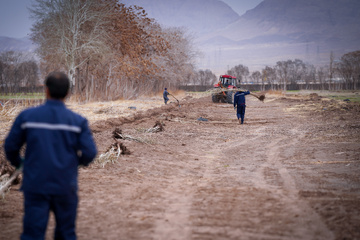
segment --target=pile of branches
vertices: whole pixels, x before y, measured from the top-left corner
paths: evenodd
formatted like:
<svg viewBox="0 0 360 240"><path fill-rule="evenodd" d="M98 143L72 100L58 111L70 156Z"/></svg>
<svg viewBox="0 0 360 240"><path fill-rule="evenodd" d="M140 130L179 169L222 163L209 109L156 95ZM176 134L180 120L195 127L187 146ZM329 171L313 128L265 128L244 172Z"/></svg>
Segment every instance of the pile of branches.
<svg viewBox="0 0 360 240"><path fill-rule="evenodd" d="M148 144L148 141L128 135L124 134L120 128L115 128L112 133L112 137L114 141L114 143L109 146L107 150L96 159L95 163L100 164L104 168L107 163L112 163L112 164L116 163L121 155L130 155L131 153L130 151L121 140L127 140L134 141L140 143L144 143ZM161 121L156 121L155 125L153 127L146 130L147 133L154 133L164 131L164 125Z"/></svg>
<svg viewBox="0 0 360 240"><path fill-rule="evenodd" d="M156 133L159 132L164 131L164 126L166 125L159 121L156 121L155 125L151 128L147 129L146 132Z"/></svg>
<svg viewBox="0 0 360 240"><path fill-rule="evenodd" d="M116 141L118 139L124 140L128 140L137 142L141 143L145 143L145 141L139 138L136 138L129 135L123 134L121 129L119 128L114 128L116 129L112 132L114 140Z"/></svg>
<svg viewBox="0 0 360 240"><path fill-rule="evenodd" d="M111 163L113 164L117 162L121 154L122 155L127 155L131 154L129 150L127 148L123 143L115 142L107 149L105 153L101 154L96 160L95 162L99 164L104 168L107 163Z"/></svg>
<svg viewBox="0 0 360 240"><path fill-rule="evenodd" d="M4 152L1 149L0 154L0 195L4 196L6 191L8 190L11 185L15 184L19 184L21 181L21 175L19 174L14 174L16 173L16 169L6 160Z"/></svg>

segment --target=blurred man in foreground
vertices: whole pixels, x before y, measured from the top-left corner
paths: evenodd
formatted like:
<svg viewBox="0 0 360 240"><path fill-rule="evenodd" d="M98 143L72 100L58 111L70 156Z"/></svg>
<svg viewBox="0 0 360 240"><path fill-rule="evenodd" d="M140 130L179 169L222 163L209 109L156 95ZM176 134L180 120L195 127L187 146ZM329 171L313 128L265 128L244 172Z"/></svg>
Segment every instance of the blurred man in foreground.
<svg viewBox="0 0 360 240"><path fill-rule="evenodd" d="M7 158L17 169L23 165L23 182L21 188L24 194L24 208L23 231L20 239L44 239L50 211L54 212L56 223L56 227L54 235L54 239L76 239L75 225L78 202L77 190L78 166L82 165L87 166L95 157L97 153L96 147L86 119L66 108L64 101L68 93L70 83L68 77L64 74L57 71L46 76L45 86L46 101L43 105L25 110L17 117L6 139L4 147ZM25 158L20 157L20 149L26 144Z"/></svg>

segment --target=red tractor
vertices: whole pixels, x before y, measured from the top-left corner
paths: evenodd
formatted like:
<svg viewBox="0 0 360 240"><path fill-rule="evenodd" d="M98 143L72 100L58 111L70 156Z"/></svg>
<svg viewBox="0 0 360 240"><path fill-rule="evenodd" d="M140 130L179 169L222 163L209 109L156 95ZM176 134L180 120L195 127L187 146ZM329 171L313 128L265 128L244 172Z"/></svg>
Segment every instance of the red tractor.
<svg viewBox="0 0 360 240"><path fill-rule="evenodd" d="M236 77L229 75L221 75L217 84L214 84L214 88L220 88L224 90L222 91L217 93L213 93L212 96L212 101L214 102L233 103L233 91L226 91L226 89L235 89L237 88L236 83Z"/></svg>

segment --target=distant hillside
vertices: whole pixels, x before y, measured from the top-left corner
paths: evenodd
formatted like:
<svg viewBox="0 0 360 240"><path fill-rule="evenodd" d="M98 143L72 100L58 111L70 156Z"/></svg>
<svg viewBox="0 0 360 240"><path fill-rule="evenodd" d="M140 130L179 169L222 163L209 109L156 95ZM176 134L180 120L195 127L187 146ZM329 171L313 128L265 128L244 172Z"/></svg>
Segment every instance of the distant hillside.
<svg viewBox="0 0 360 240"><path fill-rule="evenodd" d="M198 44L209 53L207 55L211 57L215 55L224 58L223 60L218 60L219 65L226 58L232 61L230 64L241 61L245 64L257 66L258 67L273 63L280 60L285 60L291 58L299 58L314 64L323 64L328 62L330 52L333 51L336 57L340 57L344 53L360 49L360 0L265 0L253 9L248 11L235 22L229 25L224 29L201 36L198 40ZM227 36L227 42L234 41L234 44L219 44L218 39L221 36ZM231 52L225 50L230 48Z"/></svg>
<svg viewBox="0 0 360 240"><path fill-rule="evenodd" d="M141 0L124 0L120 2L124 2L127 6L131 5L135 5L143 7L151 18L155 18L160 24L167 26L185 26L191 32L201 34L213 31L225 27L239 19L239 15L225 3L219 0Z"/></svg>
<svg viewBox="0 0 360 240"><path fill-rule="evenodd" d="M281 35L296 41L328 41L330 42L342 39L353 41L359 39L360 35L360 1L356 0L286 0L265 0L255 8L249 11L226 29L234 30L232 36L233 40L237 40L250 39L254 37L272 35Z"/></svg>
<svg viewBox="0 0 360 240"><path fill-rule="evenodd" d="M0 52L13 51L28 52L32 52L35 50L36 46L34 45L33 44L31 40L26 38L19 39L1 36L0 37Z"/></svg>
<svg viewBox="0 0 360 240"><path fill-rule="evenodd" d="M266 65L273 66L278 61L297 58L316 65L326 65L329 61L330 52L334 52L335 58L340 58L343 54L360 49L360 0L265 0L253 9L247 11L244 15L240 16L236 13L226 4L219 0L121 0L124 4L142 6L151 17L156 19L161 24L168 26L184 26L195 35L195 44L203 53L198 61L198 67L202 69L211 69L217 74L223 74L227 69L239 64L243 64L249 67L250 71L263 69ZM16 39L0 37L0 51L18 50L23 51L31 51L35 48L28 39Z"/></svg>

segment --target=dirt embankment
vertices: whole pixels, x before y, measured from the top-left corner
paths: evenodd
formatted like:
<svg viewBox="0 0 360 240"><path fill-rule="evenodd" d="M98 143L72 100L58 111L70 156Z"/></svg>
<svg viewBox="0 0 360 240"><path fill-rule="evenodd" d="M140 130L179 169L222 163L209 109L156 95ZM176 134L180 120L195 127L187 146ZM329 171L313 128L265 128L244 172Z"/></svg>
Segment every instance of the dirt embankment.
<svg viewBox="0 0 360 240"><path fill-rule="evenodd" d="M92 123L91 127L99 149L102 154L116 141L126 146L130 154L120 156L115 164L109 163L103 168L96 164L80 170L80 200L77 223L78 239L360 239L360 139L359 104L329 100L316 95L294 96L267 95L264 103L248 96L245 123L239 126L233 107L228 104L213 104L210 97L181 100L181 107L175 104L144 111L125 117L109 119ZM3 239L17 239L21 232L22 198L15 185L0 204L0 232ZM161 123L163 131L148 131L157 122ZM51 239L54 223L51 219L46 239ZM122 139L113 139L114 131L121 128Z"/></svg>

